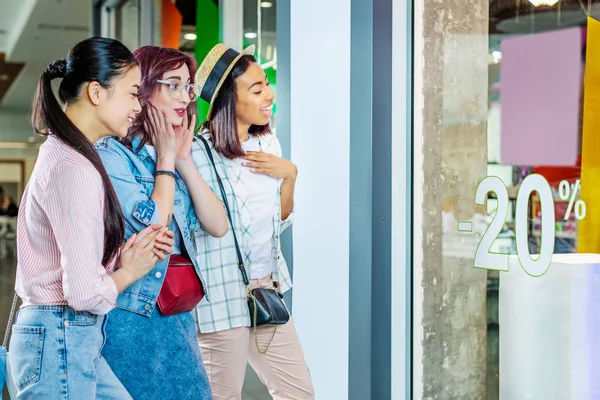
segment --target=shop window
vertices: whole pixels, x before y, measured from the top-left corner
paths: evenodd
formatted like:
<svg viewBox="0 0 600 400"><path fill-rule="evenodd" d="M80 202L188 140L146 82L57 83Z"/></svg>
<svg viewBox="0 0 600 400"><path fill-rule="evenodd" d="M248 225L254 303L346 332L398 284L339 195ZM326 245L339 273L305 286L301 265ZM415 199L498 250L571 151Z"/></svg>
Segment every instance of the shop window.
<svg viewBox="0 0 600 400"><path fill-rule="evenodd" d="M160 2L155 0L96 0L93 6L93 27L94 35L114 38L123 42L126 46L132 50L144 45L155 44L160 44L160 11Z"/></svg>
<svg viewBox="0 0 600 400"><path fill-rule="evenodd" d="M141 35L140 24L140 0L129 0L122 3L116 10L116 28L117 36L128 48L133 49L140 47L141 43L140 33Z"/></svg>
<svg viewBox="0 0 600 400"><path fill-rule="evenodd" d="M598 398L600 387L594 377L598 368L595 353L599 343L600 216L597 205L600 180L597 103L600 77L600 3L596 1L557 0L474 0L466 2L423 3L423 111L423 144L414 152L423 157L423 208L419 210L423 236L423 277L417 289L423 291L422 341L424 381L417 383L424 398L551 399Z"/></svg>
<svg viewBox="0 0 600 400"><path fill-rule="evenodd" d="M243 46L244 48L252 44L256 46L255 56L263 68L271 84L272 89L276 91L277 50L276 43L276 14L277 0L243 0ZM273 130L276 125L276 102L271 124Z"/></svg>

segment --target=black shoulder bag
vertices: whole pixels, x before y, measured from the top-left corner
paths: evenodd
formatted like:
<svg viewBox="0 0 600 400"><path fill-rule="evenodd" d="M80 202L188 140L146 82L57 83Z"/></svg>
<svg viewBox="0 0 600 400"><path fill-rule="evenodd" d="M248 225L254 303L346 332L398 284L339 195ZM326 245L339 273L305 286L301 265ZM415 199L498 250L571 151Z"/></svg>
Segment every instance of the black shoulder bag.
<svg viewBox="0 0 600 400"><path fill-rule="evenodd" d="M214 170L231 227L235 245L238 261L238 265L243 281L247 288L247 302L254 330L256 347L259 353L266 354L274 338L278 325L286 324L289 320L290 316L288 310L283 301L281 293L274 289L258 288L250 289L250 284L244 264L242 255L235 232L230 208L228 204L227 196L221 179L217 170L210 146L204 137L200 135L196 136L203 142ZM258 342L258 337L256 333L257 326L268 325L268 324L275 325L271 338L265 350L260 350Z"/></svg>

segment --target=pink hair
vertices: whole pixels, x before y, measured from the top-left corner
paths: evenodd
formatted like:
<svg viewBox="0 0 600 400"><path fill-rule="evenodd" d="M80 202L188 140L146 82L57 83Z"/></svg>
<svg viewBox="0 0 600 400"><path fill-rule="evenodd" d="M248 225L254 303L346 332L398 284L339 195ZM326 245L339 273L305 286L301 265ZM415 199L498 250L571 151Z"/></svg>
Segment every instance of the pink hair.
<svg viewBox="0 0 600 400"><path fill-rule="evenodd" d="M150 141L150 132L146 132L145 125L148 120L148 108L153 95L159 90L160 84L156 81L162 79L164 73L180 68L184 64L188 66L190 74L191 82L193 84L197 67L197 63L193 57L174 49L155 46L143 46L133 52L141 70L141 84L138 93L138 97L142 108L141 112L137 115L134 126L129 130L128 137L130 139L140 135L142 140L141 147ZM193 115L197 113L197 104L192 102L188 105L187 109L188 123Z"/></svg>

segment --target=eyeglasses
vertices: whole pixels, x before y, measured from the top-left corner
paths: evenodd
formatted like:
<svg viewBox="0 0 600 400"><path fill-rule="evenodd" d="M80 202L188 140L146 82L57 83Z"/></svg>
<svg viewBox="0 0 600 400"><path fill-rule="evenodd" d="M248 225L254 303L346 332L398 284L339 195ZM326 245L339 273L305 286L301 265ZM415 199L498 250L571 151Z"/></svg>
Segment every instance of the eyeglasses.
<svg viewBox="0 0 600 400"><path fill-rule="evenodd" d="M157 80L158 83L166 84L169 85L170 94L173 99L180 99L183 94L186 92L191 102L195 102L197 98L198 98L200 94L200 90L198 86L193 84L186 84L186 85L167 80Z"/></svg>

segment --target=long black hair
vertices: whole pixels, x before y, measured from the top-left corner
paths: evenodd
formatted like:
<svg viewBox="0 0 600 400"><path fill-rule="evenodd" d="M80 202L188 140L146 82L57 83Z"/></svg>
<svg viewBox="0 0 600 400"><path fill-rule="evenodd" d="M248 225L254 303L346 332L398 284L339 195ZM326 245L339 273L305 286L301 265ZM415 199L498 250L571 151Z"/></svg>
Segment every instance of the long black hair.
<svg viewBox="0 0 600 400"><path fill-rule="evenodd" d="M91 162L101 175L105 190L104 229L104 243L103 264L107 265L118 253L124 237L124 219L118 199L103 164L92 143L66 115L53 93L51 81L56 78L62 78L59 90L60 101L68 105L79 100L81 90L85 83L98 82L103 88L110 88L116 78L124 74L137 64L133 54L119 41L107 38L93 37L80 42L74 46L65 59L52 62L41 75L33 102L32 125L37 132L43 135L52 134L82 155Z"/></svg>
<svg viewBox="0 0 600 400"><path fill-rule="evenodd" d="M241 144L238 133L235 107L236 103L236 79L245 73L252 63L257 62L254 56L250 55L243 55L237 62L229 74L225 79L214 102L210 119L204 122L202 129L209 131L215 150L220 154L230 159L246 156ZM259 135L270 133L270 124L265 125L252 125L249 129L249 134Z"/></svg>

